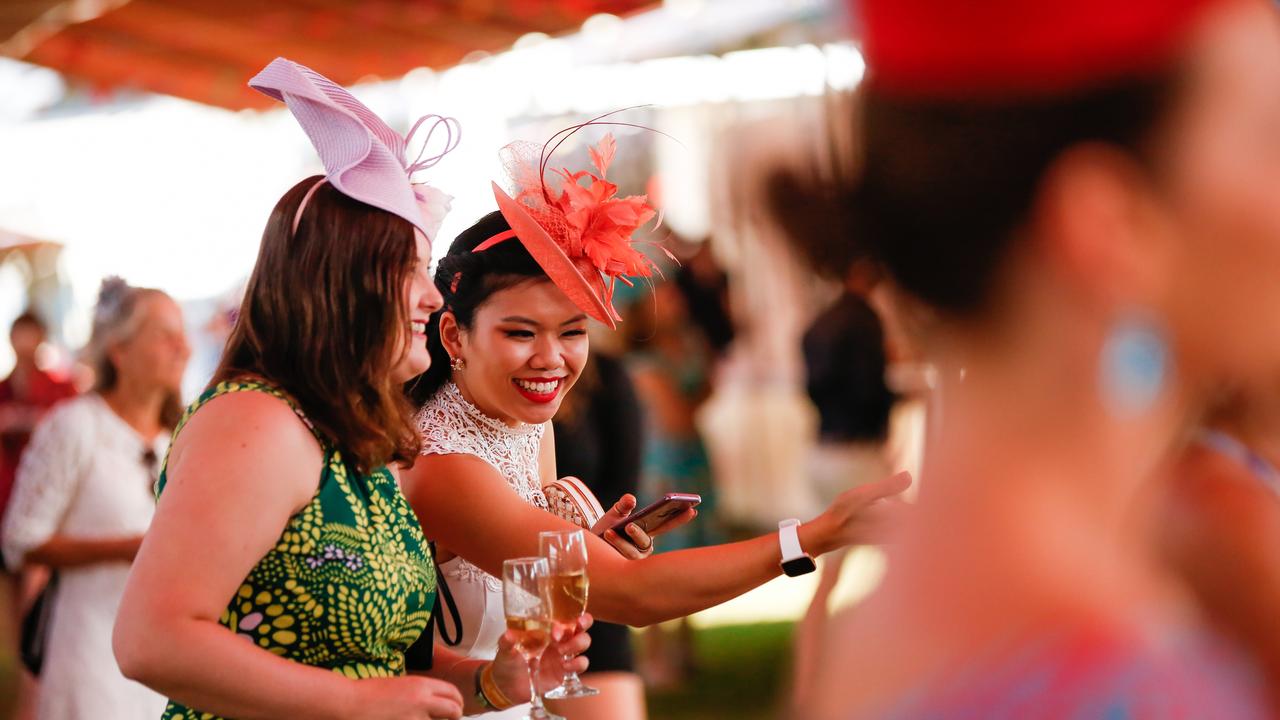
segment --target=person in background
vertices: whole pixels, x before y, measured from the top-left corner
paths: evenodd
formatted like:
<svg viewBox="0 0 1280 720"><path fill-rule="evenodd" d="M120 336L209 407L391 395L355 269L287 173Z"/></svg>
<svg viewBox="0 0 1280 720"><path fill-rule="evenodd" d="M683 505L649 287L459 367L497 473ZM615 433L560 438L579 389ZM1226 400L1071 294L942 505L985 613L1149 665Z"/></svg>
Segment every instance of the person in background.
<svg viewBox="0 0 1280 720"><path fill-rule="evenodd" d="M699 520L666 535L661 552L714 545L722 536L716 521L716 492L711 472L710 458L696 423L696 412L711 394L714 357L710 343L697 324L693 323L686 297L676 282L660 282L654 286L653 298L638 299L628 310L626 362L639 394L643 399L645 444L642 457L641 496L646 504L671 492L694 493L702 497ZM653 625L645 630L644 672L647 681L656 686L676 687L691 677L695 664L692 629L686 617L664 625Z"/></svg>
<svg viewBox="0 0 1280 720"><path fill-rule="evenodd" d="M47 338L47 327L39 317L29 311L18 316L11 325L10 338L15 357L15 365L9 376L0 383L0 518L4 515L11 494L18 463L32 431L44 414L57 402L74 396L77 392L71 382L39 367L36 354Z"/></svg>
<svg viewBox="0 0 1280 720"><path fill-rule="evenodd" d="M708 238L693 245L692 251L678 254L681 259L680 265L674 271L672 279L683 295L689 318L701 331L714 357L718 360L724 356L735 337L735 330L729 306L729 278L718 263L712 250L712 240ZM684 250L690 247L686 242Z"/></svg>
<svg viewBox="0 0 1280 720"><path fill-rule="evenodd" d="M885 447L894 398L885 381L886 361L885 334L879 317L868 301L878 276L877 267L870 260L860 260L847 269L840 297L816 318L803 337L803 351L806 369L806 388L819 416L819 438L810 460L810 478L821 506L849 487L882 477L888 470Z"/></svg>
<svg viewBox="0 0 1280 720"><path fill-rule="evenodd" d="M180 307L160 290L132 287L116 277L104 282L95 309L91 339L85 353L96 374L92 392L59 405L39 423L19 466L12 500L0 534L5 560L12 568L38 564L50 567L57 577L47 587L53 606L41 673L37 717L42 720L142 720L158 717L164 706L163 697L121 675L111 651L112 628L131 564L154 514L154 489L159 463L180 413L179 389L189 354Z"/></svg>
<svg viewBox="0 0 1280 720"><path fill-rule="evenodd" d="M684 295L674 282L660 282L654 285L653 297L636 301L627 310L625 362L642 403L645 443L643 448L640 487L645 501L656 499L669 492L695 493L702 496L698 523L691 523L664 536L663 551L710 545L720 541L720 533L715 523L715 494L707 452L695 422L696 411L710 394L713 356L705 336L690 320L689 308Z"/></svg>
<svg viewBox="0 0 1280 720"><path fill-rule="evenodd" d="M15 357L15 365L9 377L0 382L0 523L3 519L10 499L18 464L34 427L53 405L76 394L75 386L69 381L39 367L37 355L47 336L47 328L44 322L30 310L18 316L11 325L10 338ZM13 618L4 618L20 626L20 620L47 581L48 571L44 567L32 566L23 571L6 567L0 561L0 582L10 594ZM19 693L15 715L20 718L33 714L36 695L36 681L24 670L17 670ZM18 634L13 634L13 643L17 642Z"/></svg>
<svg viewBox="0 0 1280 720"><path fill-rule="evenodd" d="M561 475L577 477L599 498L617 498L638 493L642 437L641 411L632 382L622 361L599 350L590 354L573 392L566 395L553 421L557 472ZM573 701L574 720L642 720L647 716L643 683L635 670L629 627L601 622L591 629L592 644L587 653L591 671L583 680L602 691L598 697Z"/></svg>

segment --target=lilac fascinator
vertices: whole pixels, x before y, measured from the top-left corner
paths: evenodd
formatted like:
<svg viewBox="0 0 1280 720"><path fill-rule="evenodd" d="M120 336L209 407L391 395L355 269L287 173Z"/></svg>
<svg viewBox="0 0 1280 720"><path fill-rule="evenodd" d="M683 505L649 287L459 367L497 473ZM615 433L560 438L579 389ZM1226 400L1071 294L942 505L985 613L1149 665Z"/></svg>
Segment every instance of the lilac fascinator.
<svg viewBox="0 0 1280 720"><path fill-rule="evenodd" d="M451 197L435 188L412 180L413 174L434 165L457 145L461 133L456 120L435 115L424 116L414 124L407 137L403 138L346 90L311 69L284 58L276 58L248 82L250 87L285 103L313 144L325 168L327 181L346 196L403 217L432 241L450 207ZM415 133L425 125L428 131L420 154L411 164L406 158L406 150ZM443 150L434 155L423 158L435 132L442 127L445 139ZM300 205L294 224L295 230L307 202L317 183Z"/></svg>

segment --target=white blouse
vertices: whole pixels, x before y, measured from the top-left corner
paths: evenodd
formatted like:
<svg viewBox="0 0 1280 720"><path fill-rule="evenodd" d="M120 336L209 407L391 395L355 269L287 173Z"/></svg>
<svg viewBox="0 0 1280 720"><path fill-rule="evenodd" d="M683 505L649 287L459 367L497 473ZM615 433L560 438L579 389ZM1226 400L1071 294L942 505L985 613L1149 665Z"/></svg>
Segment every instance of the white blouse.
<svg viewBox="0 0 1280 720"><path fill-rule="evenodd" d="M0 534L0 546L9 567L20 567L28 553L57 535L86 539L115 539L144 534L149 525L155 509L153 467L148 464L147 451L152 451L156 468L167 446L167 435L147 442L111 410L99 394L93 393L60 403L38 425L18 467L13 493ZM111 648L112 629L130 567L125 561L59 569L37 713L40 720L117 720L158 718L165 708L165 698L121 675Z"/></svg>
<svg viewBox="0 0 1280 720"><path fill-rule="evenodd" d="M501 474L512 490L526 502L541 509L548 509L548 503L542 492L538 458L545 426L524 424L510 426L485 414L464 398L458 387L450 381L422 408L417 417L419 430L423 441L422 455L441 455L458 454L475 456L485 461ZM456 650L472 658L490 660L495 657L500 638L506 629L501 579L491 575L459 555L439 567L451 590L462 620L462 642ZM528 704L499 713L484 715L495 720L526 717ZM430 537L430 528L423 530Z"/></svg>
<svg viewBox="0 0 1280 720"><path fill-rule="evenodd" d="M545 426L521 423L510 425L488 416L466 399L454 383L448 382L416 415L424 455L471 455L488 463L505 479L510 489L526 503L584 527L591 525L578 502L595 503L594 517L602 513L594 498L577 500L555 484L543 489L539 461ZM491 660L495 657L500 639L506 629L501 578L491 575L461 556L440 564L440 570L456 602L462 623L462 636L457 651L473 658ZM502 712L483 715L491 720L513 720L526 717L529 705L525 704ZM583 485L573 492L589 494ZM423 531L430 538L430 527Z"/></svg>

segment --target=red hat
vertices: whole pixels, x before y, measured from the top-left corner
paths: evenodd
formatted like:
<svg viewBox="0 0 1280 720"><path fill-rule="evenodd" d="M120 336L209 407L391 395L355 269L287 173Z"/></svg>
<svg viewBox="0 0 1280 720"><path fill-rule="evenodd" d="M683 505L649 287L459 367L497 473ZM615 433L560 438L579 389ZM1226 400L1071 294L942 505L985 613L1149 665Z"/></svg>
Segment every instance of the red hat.
<svg viewBox="0 0 1280 720"><path fill-rule="evenodd" d="M483 252L496 244L515 238L520 242L554 283L583 312L613 329L621 318L612 303L615 282L632 284L628 277L649 277L657 266L635 246L634 233L657 214L644 195L617 197L618 187L605 178L616 148L612 135L606 135L589 153L595 172L562 169L551 172L561 181L555 190L548 186L545 176L549 159L561 140L579 129L600 123L595 120L563 130L540 148L526 143L514 143L504 148L504 163L516 189L511 196L493 182L493 191L500 211L512 229L483 241L472 252Z"/></svg>
<svg viewBox="0 0 1280 720"><path fill-rule="evenodd" d="M935 98L1001 97L1059 93L1100 84L1114 78L1154 71L1171 61L1190 26L1203 9L1221 0L858 0L869 83L878 90L895 95Z"/></svg>

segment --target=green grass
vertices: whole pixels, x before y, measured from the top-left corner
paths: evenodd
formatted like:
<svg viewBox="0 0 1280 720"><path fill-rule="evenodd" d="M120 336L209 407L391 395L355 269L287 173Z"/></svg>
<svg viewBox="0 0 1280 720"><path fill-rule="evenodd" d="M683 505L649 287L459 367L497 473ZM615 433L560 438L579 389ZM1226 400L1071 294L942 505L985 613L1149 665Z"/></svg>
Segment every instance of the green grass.
<svg viewBox="0 0 1280 720"><path fill-rule="evenodd" d="M792 635L792 623L763 623L751 625L717 627L695 631L696 672L682 688L674 691L650 692L648 696L649 716L653 720L774 720L779 717L785 689L789 682Z"/></svg>

